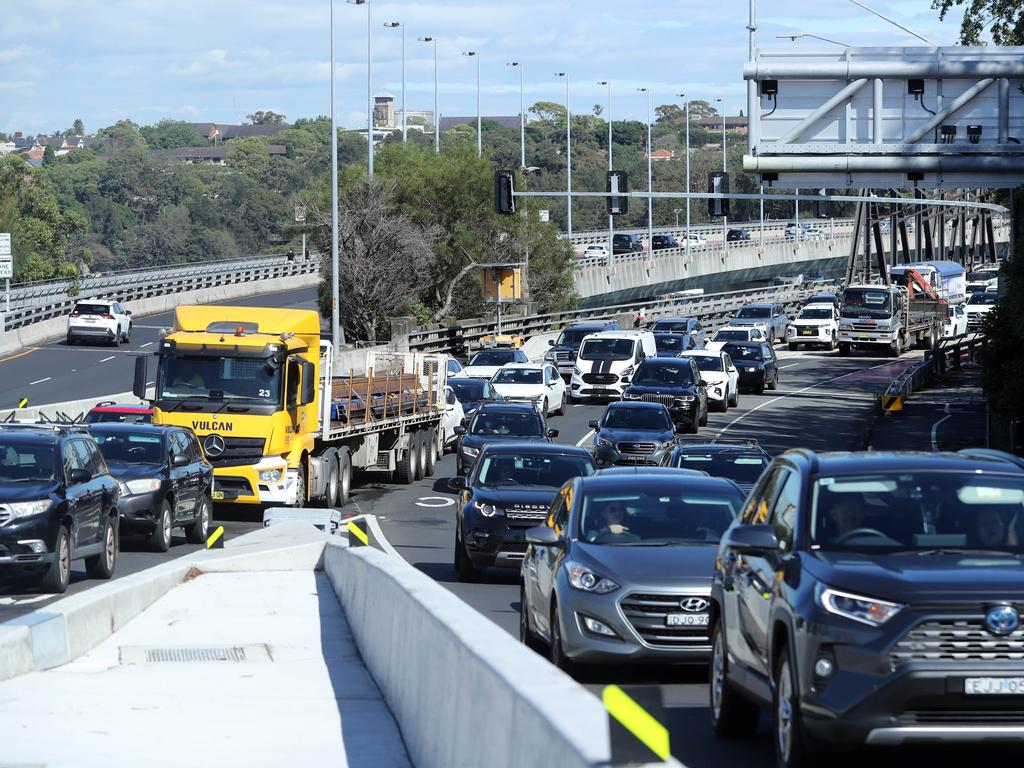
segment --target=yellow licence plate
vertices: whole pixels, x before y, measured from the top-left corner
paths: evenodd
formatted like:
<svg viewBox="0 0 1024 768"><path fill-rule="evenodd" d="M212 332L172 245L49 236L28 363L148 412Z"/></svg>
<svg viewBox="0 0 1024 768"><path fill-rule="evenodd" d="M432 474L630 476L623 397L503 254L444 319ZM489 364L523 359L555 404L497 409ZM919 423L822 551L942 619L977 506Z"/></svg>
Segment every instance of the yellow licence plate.
<svg viewBox="0 0 1024 768"><path fill-rule="evenodd" d="M223 500L224 498L224 492L215 490L212 493L212 498L214 501Z"/></svg>

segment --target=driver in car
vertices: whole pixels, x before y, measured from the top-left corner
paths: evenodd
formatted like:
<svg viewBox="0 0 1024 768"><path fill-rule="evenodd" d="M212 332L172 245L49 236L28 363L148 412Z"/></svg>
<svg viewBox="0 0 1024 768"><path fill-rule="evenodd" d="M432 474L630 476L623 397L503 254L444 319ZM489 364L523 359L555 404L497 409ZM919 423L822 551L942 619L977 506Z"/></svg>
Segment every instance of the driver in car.
<svg viewBox="0 0 1024 768"><path fill-rule="evenodd" d="M599 519L601 523L591 534L591 540L595 540L607 535L618 536L629 532L629 528L624 523L626 512L626 506L620 501L614 501L607 504L600 513Z"/></svg>
<svg viewBox="0 0 1024 768"><path fill-rule="evenodd" d="M833 541L837 541L852 531L863 527L865 518L864 511L860 504L851 499L840 498L832 503L828 511L829 518L833 528Z"/></svg>

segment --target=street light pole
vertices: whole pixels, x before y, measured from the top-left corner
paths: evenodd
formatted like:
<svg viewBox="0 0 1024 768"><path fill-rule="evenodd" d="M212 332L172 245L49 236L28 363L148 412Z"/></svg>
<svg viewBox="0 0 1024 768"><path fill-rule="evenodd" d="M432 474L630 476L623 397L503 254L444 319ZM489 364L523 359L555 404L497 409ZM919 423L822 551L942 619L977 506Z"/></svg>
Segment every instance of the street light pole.
<svg viewBox="0 0 1024 768"><path fill-rule="evenodd" d="M482 157L482 126L480 94L480 59L479 54L475 51L462 52L464 56L476 58L476 93L477 115L477 140L478 158Z"/></svg>
<svg viewBox="0 0 1024 768"><path fill-rule="evenodd" d="M507 66L518 68L519 72L520 86L520 95L521 149L521 168L526 168L525 153L525 125L524 96L524 83L523 66L517 61L507 62Z"/></svg>
<svg viewBox="0 0 1024 768"><path fill-rule="evenodd" d="M372 180L373 174L374 146L372 80L372 17L370 0L347 0L352 5L365 5L367 9L367 126L368 160L367 164L368 172L368 178Z"/></svg>
<svg viewBox="0 0 1024 768"><path fill-rule="evenodd" d="M611 96L611 85L610 81L598 81L597 85L603 85L607 87L607 99L606 116L608 128L608 138L607 142L608 146L608 172L613 171L613 136L611 108L612 107ZM614 238L614 218L610 213L608 216L608 257L607 262L610 266L613 260L614 250L613 246Z"/></svg>
<svg viewBox="0 0 1024 768"><path fill-rule="evenodd" d="M726 128L725 109L723 99L719 98L714 101L722 104L721 112L722 128L722 168L723 174L727 172ZM728 242L727 238L728 232L728 228L727 224L728 220L728 216L723 216L723 250L727 250Z"/></svg>
<svg viewBox="0 0 1024 768"><path fill-rule="evenodd" d="M419 41L433 43L434 67L434 97L433 116L435 140L435 154L439 154L439 125L438 104L438 71L437 42L436 38L431 36L418 37Z"/></svg>
<svg viewBox="0 0 1024 768"><path fill-rule="evenodd" d="M572 233L572 166L571 143L571 123L570 100L570 75L566 72L557 72L556 77L565 77L566 89L566 98L565 102L566 110L566 134L567 156L567 234L571 239Z"/></svg>
<svg viewBox="0 0 1024 768"><path fill-rule="evenodd" d="M689 100L684 93L676 96L685 100L684 104L685 116L685 159L686 191L688 195L691 192L690 175L690 125ZM686 252L690 251L691 220L690 205L690 200L687 196L685 203L686 215Z"/></svg>
<svg viewBox="0 0 1024 768"><path fill-rule="evenodd" d="M647 140L646 144L647 152L648 199L648 258L653 258L653 188L651 131L652 133L651 106L650 89L646 87L636 89L647 94Z"/></svg>
<svg viewBox="0 0 1024 768"><path fill-rule="evenodd" d="M336 95L335 80L336 74L335 51L335 0L330 1L330 36L331 72L330 76L331 94L331 200L332 207L331 216L331 322L332 342L337 350L344 341L340 323L339 252L339 229L337 124L336 123ZM333 371L325 374L333 376Z"/></svg>
<svg viewBox="0 0 1024 768"><path fill-rule="evenodd" d="M402 121L402 135L403 143L407 142L406 90L406 33L405 26L399 22L388 22L383 25L388 28L401 28L401 35L402 39L401 50L401 99Z"/></svg>

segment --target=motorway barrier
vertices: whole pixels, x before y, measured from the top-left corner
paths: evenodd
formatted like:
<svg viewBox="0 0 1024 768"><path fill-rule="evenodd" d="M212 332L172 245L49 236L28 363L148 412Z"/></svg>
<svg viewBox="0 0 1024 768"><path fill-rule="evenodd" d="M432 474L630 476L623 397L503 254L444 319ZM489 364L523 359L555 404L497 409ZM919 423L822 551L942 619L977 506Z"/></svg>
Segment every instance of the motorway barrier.
<svg viewBox="0 0 1024 768"><path fill-rule="evenodd" d="M610 763L608 716L601 702L561 671L522 644L423 573L402 560L370 547L348 548L342 539L327 542L323 557L324 568L344 610L365 663L399 725L410 757L417 768L520 768L524 766L558 766L562 768L589 768ZM482 735L480 713L486 713L487 722L502 724Z"/></svg>
<svg viewBox="0 0 1024 768"><path fill-rule="evenodd" d="M887 414L901 412L906 401L913 393L929 386L936 380L945 376L949 371L962 369L964 364L982 363L987 346L987 338L981 332L969 332L958 336L942 338L934 349L925 351L923 361L907 369L890 383L881 397L882 410Z"/></svg>

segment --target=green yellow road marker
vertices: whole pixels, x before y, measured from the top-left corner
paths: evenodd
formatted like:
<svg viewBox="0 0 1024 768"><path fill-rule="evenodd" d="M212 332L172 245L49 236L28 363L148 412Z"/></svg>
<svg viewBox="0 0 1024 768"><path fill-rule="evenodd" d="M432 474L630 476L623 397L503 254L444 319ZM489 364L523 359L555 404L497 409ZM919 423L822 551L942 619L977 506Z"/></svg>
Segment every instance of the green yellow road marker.
<svg viewBox="0 0 1024 768"><path fill-rule="evenodd" d="M224 545L224 526L219 526L208 536L206 543L207 549L223 549Z"/></svg>
<svg viewBox="0 0 1024 768"><path fill-rule="evenodd" d="M661 712L661 691L655 687L633 688L634 696L630 695L617 685L610 685L603 688L602 701L610 717L611 763L615 765L649 761L652 753L663 762L670 758L670 736L668 730L649 710ZM646 709L637 699L645 700Z"/></svg>
<svg viewBox="0 0 1024 768"><path fill-rule="evenodd" d="M347 524L347 530L350 535L350 546L368 546L369 542L367 534L354 522L350 521ZM356 541L351 538L354 536Z"/></svg>
<svg viewBox="0 0 1024 768"><path fill-rule="evenodd" d="M29 401L28 397L22 397L19 402L18 407L20 409L27 407Z"/></svg>

